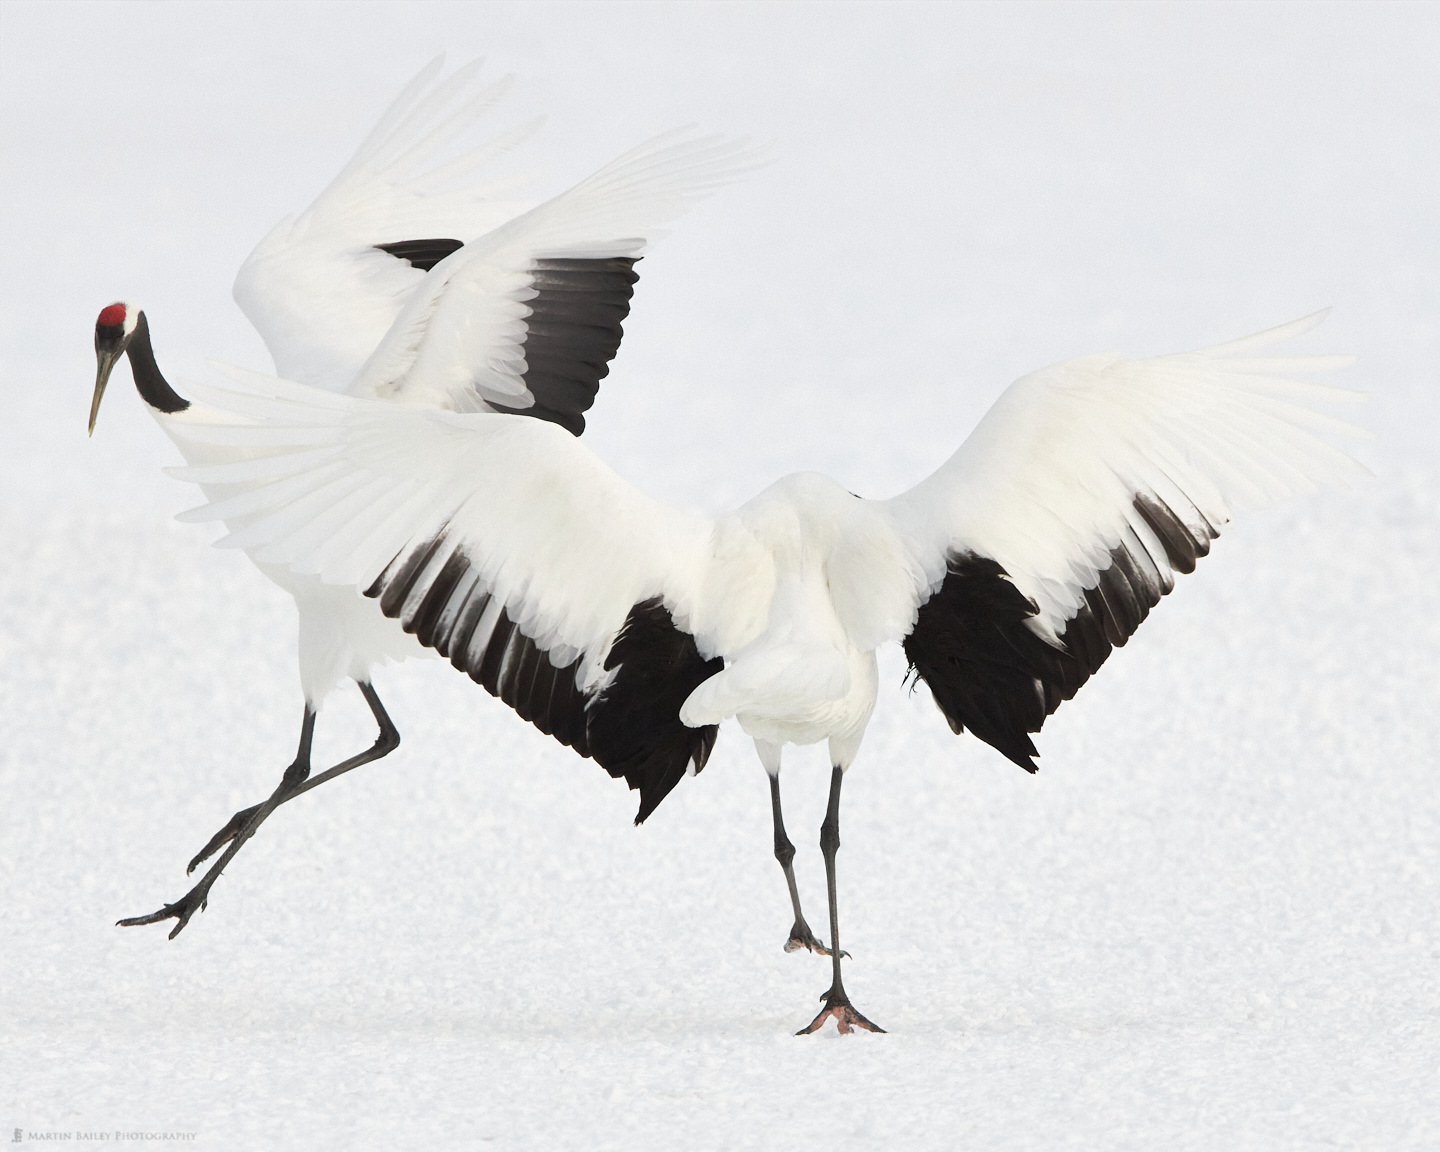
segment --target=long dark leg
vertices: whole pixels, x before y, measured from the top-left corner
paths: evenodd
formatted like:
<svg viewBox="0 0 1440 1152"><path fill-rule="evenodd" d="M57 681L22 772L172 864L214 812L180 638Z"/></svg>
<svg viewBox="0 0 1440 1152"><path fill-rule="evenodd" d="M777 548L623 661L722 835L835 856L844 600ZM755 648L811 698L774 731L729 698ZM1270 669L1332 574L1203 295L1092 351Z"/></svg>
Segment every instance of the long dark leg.
<svg viewBox="0 0 1440 1152"><path fill-rule="evenodd" d="M822 824L820 843L825 862L832 942L832 986L822 997L826 1005L813 1021L796 1035L808 1034L820 1028L827 1018L833 1015L840 1033L850 1033L855 1026L874 1032L884 1032L853 1008L843 986L841 970L842 953L839 947L837 890L836 883L836 854L840 845L838 813L843 770L837 765L833 770L826 816Z"/></svg>
<svg viewBox="0 0 1440 1152"><path fill-rule="evenodd" d="M375 745L365 752L344 761L316 777L309 778L311 748L316 713L307 706L304 713L300 743L296 759L286 770L279 785L264 803L237 813L190 864L187 871L191 871L223 844L229 842L229 846L195 886L176 902L146 916L118 920L120 926L134 926L155 923L174 917L178 922L169 934L171 940L184 928L194 913L206 907L209 891L228 863L271 813L282 804L325 781L385 755L399 745L399 736L370 684L362 683L360 687L381 729Z"/></svg>
<svg viewBox="0 0 1440 1152"><path fill-rule="evenodd" d="M829 950L814 935L803 916L793 864L796 849L786 834L783 819L778 775L769 775L774 833L774 853L783 870L792 903L794 921L790 935L784 946L786 952L792 952L804 948L822 955L830 955Z"/></svg>
<svg viewBox="0 0 1440 1152"><path fill-rule="evenodd" d="M232 858L275 808L279 806L309 775L311 746L316 713L306 706L297 758L285 771L280 784L267 800L250 811L249 817L239 829L231 834L229 847L199 882L175 903L168 903L152 914L118 921L119 926L135 926L155 923L174 917L178 922L169 934L171 940L184 928L194 913L206 906L209 890Z"/></svg>
<svg viewBox="0 0 1440 1152"><path fill-rule="evenodd" d="M325 782L353 769L384 757L399 747L400 737L371 683L361 682L357 685L368 704L379 727L379 734L371 748L348 759L318 775L303 781L280 800L282 804ZM238 834L263 805L257 805L235 813L225 827L220 830L188 864L186 874L191 874L197 867Z"/></svg>

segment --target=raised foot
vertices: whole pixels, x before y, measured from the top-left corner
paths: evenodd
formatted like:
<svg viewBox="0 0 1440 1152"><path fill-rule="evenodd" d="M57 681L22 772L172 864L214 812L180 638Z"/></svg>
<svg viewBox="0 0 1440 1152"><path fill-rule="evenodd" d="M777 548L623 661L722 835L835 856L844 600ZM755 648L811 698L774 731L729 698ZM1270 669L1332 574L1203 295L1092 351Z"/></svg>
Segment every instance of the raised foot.
<svg viewBox="0 0 1440 1152"><path fill-rule="evenodd" d="M225 826L211 838L200 852L188 864L186 869L187 875L192 874L195 869L218 850L237 836L257 813L261 805L256 805L249 808L236 812Z"/></svg>
<svg viewBox="0 0 1440 1152"><path fill-rule="evenodd" d="M825 1006L808 1026L798 1031L795 1035L804 1035L812 1033L821 1028L827 1019L834 1017L839 1034L850 1034L856 1027L876 1033L885 1033L884 1029L874 1024L852 1007L842 990L838 995L833 991L824 994Z"/></svg>
<svg viewBox="0 0 1440 1152"><path fill-rule="evenodd" d="M138 926L158 923L170 918L177 919L177 925L168 933L168 938L173 940L186 925L195 912L204 910L207 903L206 893L201 890L201 885L173 904L166 903L160 910L145 916L122 919L117 922L118 926ZM202 887L208 890L208 884Z"/></svg>
<svg viewBox="0 0 1440 1152"><path fill-rule="evenodd" d="M805 921L801 919L796 921L783 948L787 953L797 951L804 948L824 956L830 956L831 952L813 933ZM849 953L842 950L841 957L849 957Z"/></svg>

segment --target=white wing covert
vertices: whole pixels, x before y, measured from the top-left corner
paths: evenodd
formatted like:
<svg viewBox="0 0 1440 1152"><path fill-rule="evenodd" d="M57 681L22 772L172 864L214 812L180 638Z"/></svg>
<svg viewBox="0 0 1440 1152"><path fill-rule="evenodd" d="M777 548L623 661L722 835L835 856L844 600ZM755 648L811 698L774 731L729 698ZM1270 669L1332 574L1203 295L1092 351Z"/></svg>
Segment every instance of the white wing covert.
<svg viewBox="0 0 1440 1152"><path fill-rule="evenodd" d="M739 142L679 132L664 134L618 158L576 186L467 244L434 267L362 370L355 393L452 410L520 413L556 422L577 435L619 345L636 276L632 267L658 231L696 201L755 165L755 155Z"/></svg>
<svg viewBox="0 0 1440 1152"><path fill-rule="evenodd" d="M443 57L433 60L396 99L343 170L303 213L282 221L257 246L239 270L232 293L265 342L282 377L336 390L349 385L431 267L465 240L489 232L533 203L518 198L524 179L495 174L496 161L533 133L539 122L521 125L469 148L455 146L502 98L511 80L481 83L478 60L440 81Z"/></svg>
<svg viewBox="0 0 1440 1152"><path fill-rule="evenodd" d="M925 681L955 732L967 728L1022 767L1035 772L1033 733L1126 640L1173 585L1173 572L1190 573L1236 507L1256 506L1365 469L1327 440L1358 430L1316 408L1357 394L1295 378L1346 365L1350 357L1256 357L1265 346L1308 330L1324 319L1322 312L1264 333L1199 352L1134 361L1096 355L1037 371L1011 385L954 455L919 486L885 503L926 573L926 586L916 589L916 617L904 645L913 675Z"/></svg>
<svg viewBox="0 0 1440 1152"><path fill-rule="evenodd" d="M641 821L687 771L702 768L716 737L716 728L689 729L677 720L680 704L698 684L723 667L723 660L704 657L685 629L704 579L713 526L707 519L669 509L636 491L563 430L547 422L494 414L461 414L333 394L237 369L224 368L246 391L191 385L198 408L165 420L168 433L182 443L246 453L245 460L175 470L175 475L226 495L182 518L224 521L230 533L220 545L243 548L256 560L359 589L406 629L541 729L641 790Z"/></svg>

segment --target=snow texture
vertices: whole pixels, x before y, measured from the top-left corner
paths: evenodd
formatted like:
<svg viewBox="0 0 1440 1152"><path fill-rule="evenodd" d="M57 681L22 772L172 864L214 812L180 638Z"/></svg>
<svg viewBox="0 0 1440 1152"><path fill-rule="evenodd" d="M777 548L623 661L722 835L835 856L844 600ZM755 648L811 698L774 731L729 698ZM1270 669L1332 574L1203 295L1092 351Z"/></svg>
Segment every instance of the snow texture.
<svg viewBox="0 0 1440 1152"><path fill-rule="evenodd" d="M1440 559L1438 153L1437 8L1417 5L53 5L0 5L0 540L0 909L0 1141L180 1133L202 1149L507 1148L1423 1149L1440 1145L1440 790L1435 780L1437 615L1427 609ZM638 831L627 792L435 660L386 668L376 682L406 740L397 753L284 807L244 850L181 938L112 924L181 895L184 863L230 813L269 794L299 735L293 606L240 556L207 548L214 531L171 521L196 493L159 472L176 457L120 375L87 442L94 315L116 298L143 304L170 379L207 375L205 357L269 368L228 287L249 248L334 176L394 92L439 49L518 75L513 122L550 114L532 147L554 192L641 140L682 123L768 142L777 162L694 209L644 263L624 344L585 434L599 454L654 497L713 513L789 471L817 468L865 496L895 493L939 465L1009 380L1088 351L1146 355L1204 346L1333 305L1332 319L1294 351L1359 356L1334 382L1370 391L1373 482L1241 519L1092 682L1045 725L1037 778L947 727L924 693L903 693L899 652L884 653L880 705L845 791L839 864L849 992L888 1035L793 1037L829 981L825 959L780 950L791 918L771 847L765 774L736 728ZM824 760L790 751L783 778L803 897L821 926ZM364 704L350 689L322 714L317 759L346 756L373 738Z"/></svg>

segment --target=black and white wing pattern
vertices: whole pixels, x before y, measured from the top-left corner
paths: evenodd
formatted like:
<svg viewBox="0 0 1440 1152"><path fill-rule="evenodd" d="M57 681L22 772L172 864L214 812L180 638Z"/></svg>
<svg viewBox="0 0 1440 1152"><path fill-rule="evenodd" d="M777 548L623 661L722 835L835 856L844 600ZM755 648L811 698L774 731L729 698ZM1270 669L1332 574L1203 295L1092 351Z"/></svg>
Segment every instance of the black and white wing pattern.
<svg viewBox="0 0 1440 1152"><path fill-rule="evenodd" d="M443 56L431 62L398 96L342 171L305 211L281 221L257 246L238 271L233 296L267 344L281 376L327 389L349 386L431 268L470 239L485 234L532 206L534 200L523 196L527 179L499 174L500 162L539 126L529 122L474 144L471 131L501 100L511 81L483 82L478 61L467 64L442 80Z"/></svg>
<svg viewBox="0 0 1440 1152"><path fill-rule="evenodd" d="M225 369L246 392L194 385L192 408L161 421L190 459L229 461L176 470L178 476L204 485L213 502L184 518L224 521L230 533L220 545L242 548L257 562L355 588L416 637L541 729L642 792L638 820L643 820L685 774L702 768L715 741L716 727L688 728L677 719L680 705L696 686L723 667L710 638L690 632L713 549L711 520L667 508L636 491L555 423L491 413L460 413L335 394L235 369Z"/></svg>
<svg viewBox="0 0 1440 1152"><path fill-rule="evenodd" d="M628 314L633 287L639 276L632 269L638 257L616 256L612 257L535 257L530 267L524 340L521 346L526 364L519 378L530 404L514 406L491 399L489 409L552 421L578 437L585 428L584 412L591 407L623 336L622 322Z"/></svg>
<svg viewBox="0 0 1440 1152"><path fill-rule="evenodd" d="M738 142L680 132L663 135L623 155L571 189L458 248L434 265L361 371L354 393L456 411L488 411L530 415L553 422L576 435L619 346L637 275L633 267L651 240L693 203L754 165L755 155ZM439 241L433 241L425 256L439 252Z"/></svg>
<svg viewBox="0 0 1440 1152"><path fill-rule="evenodd" d="M702 197L754 165L756 156L736 142L671 132L625 154L578 185L537 207L514 198L518 180L495 176L496 163L534 130L528 124L458 153L454 146L501 98L509 81L480 85L477 61L440 80L442 60L435 60L401 93L342 172L303 214L281 222L253 251L236 277L235 298L267 343L281 377L314 386L460 411L510 412L554 422L577 436L619 346L636 280L635 264L663 227Z"/></svg>
<svg viewBox="0 0 1440 1152"><path fill-rule="evenodd" d="M1012 384L952 458L917 487L885 504L926 572L926 586L917 590L915 623L903 643L913 675L927 684L954 731L968 730L1031 772L1037 751L1029 735L1078 690L1173 587L1175 573L1191 573L1236 508L1259 505L1365 469L1327 440L1357 430L1317 409L1328 402L1357 395L1296 378L1347 364L1349 357L1258 357L1260 349L1319 324L1322 313L1258 335L1201 352L1135 361L1090 356L1043 369Z"/></svg>

